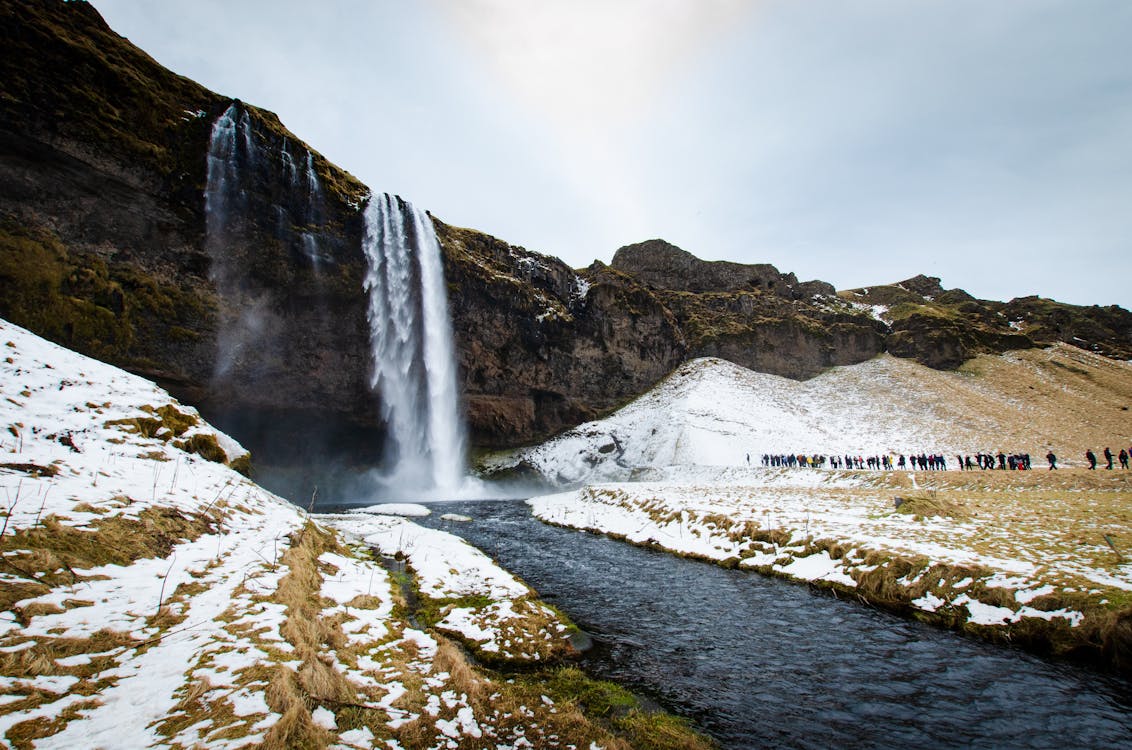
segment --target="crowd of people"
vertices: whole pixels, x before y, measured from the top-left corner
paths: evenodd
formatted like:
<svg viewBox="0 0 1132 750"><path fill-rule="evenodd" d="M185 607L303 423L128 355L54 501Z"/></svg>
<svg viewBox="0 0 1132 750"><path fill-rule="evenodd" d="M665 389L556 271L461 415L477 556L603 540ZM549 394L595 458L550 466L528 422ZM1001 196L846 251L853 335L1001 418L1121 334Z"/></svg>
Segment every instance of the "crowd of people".
<svg viewBox="0 0 1132 750"><path fill-rule="evenodd" d="M1103 453L1106 463L1105 468L1109 470L1114 469L1114 458L1118 459L1121 469L1129 469L1130 456L1132 456L1132 448L1127 449L1121 448L1118 454L1114 454L1109 447L1105 447ZM1087 449L1085 456L1086 460L1089 465L1089 469L1096 470L1098 463L1097 457L1091 449Z"/></svg>
<svg viewBox="0 0 1132 750"><path fill-rule="evenodd" d="M782 454L762 454L761 461L763 466L769 468L823 468L889 471L900 470L940 471L952 468L944 455L922 453L916 454L886 454L869 456L853 455L788 453ZM956 455L953 466L964 471L986 470L1019 471L1029 470L1033 468L1030 454L1023 452L1007 453L999 451L966 455ZM1107 469L1114 469L1114 461L1118 461L1121 469L1128 469L1132 455L1132 447L1127 449L1121 448L1117 454L1107 447L1102 450ZM1099 464L1097 455L1089 448L1084 455L1089 469L1095 470ZM1057 470L1057 456L1051 449L1045 456L1049 470ZM746 461L750 464L751 458L749 454Z"/></svg>

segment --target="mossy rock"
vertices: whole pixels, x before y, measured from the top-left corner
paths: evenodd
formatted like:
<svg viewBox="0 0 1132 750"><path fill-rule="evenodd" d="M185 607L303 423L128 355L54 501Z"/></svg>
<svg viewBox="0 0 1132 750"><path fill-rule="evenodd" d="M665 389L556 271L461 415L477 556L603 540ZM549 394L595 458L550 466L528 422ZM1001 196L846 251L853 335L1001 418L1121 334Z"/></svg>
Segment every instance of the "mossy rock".
<svg viewBox="0 0 1132 750"><path fill-rule="evenodd" d="M211 330L216 313L214 295L204 284L196 287L147 275L140 268L122 263L110 264L92 253L70 250L51 232L21 223L11 216L0 215L0 284L6 292L0 296L0 316L68 348L122 367L142 369L138 363L162 359L158 354L167 348L171 340L197 342ZM162 369L171 369L167 361Z"/></svg>
<svg viewBox="0 0 1132 750"><path fill-rule="evenodd" d="M205 433L197 433L184 440L174 442L175 446L187 452L196 454L209 461L226 464L228 459L226 454L219 444L214 435Z"/></svg>

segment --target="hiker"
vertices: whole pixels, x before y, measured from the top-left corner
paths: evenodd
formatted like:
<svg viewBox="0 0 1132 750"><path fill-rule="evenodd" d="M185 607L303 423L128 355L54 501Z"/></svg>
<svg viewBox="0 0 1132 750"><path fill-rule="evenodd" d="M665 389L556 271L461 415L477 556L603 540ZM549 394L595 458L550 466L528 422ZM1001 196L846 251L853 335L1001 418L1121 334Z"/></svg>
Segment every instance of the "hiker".
<svg viewBox="0 0 1132 750"><path fill-rule="evenodd" d="M1118 456L1120 462L1121 468L1125 470L1129 468L1129 454L1126 450L1122 448L1119 453Z"/></svg>
<svg viewBox="0 0 1132 750"><path fill-rule="evenodd" d="M1092 449L1087 449L1085 456L1087 461L1089 464L1089 470L1096 470L1097 460L1096 455L1090 450Z"/></svg>
<svg viewBox="0 0 1132 750"><path fill-rule="evenodd" d="M1056 455L1051 450L1047 453L1046 457L1049 464L1049 470L1054 470L1057 468L1056 463Z"/></svg>
<svg viewBox="0 0 1132 750"><path fill-rule="evenodd" d="M1113 454L1110 448L1106 447L1104 450L1104 455L1106 459L1107 463L1106 469L1111 470L1113 467Z"/></svg>

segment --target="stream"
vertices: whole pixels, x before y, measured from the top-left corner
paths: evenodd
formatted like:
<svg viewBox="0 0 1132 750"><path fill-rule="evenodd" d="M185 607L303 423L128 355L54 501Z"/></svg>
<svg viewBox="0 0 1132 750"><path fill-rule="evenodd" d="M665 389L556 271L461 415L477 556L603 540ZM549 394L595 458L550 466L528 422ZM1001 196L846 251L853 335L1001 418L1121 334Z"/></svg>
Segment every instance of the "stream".
<svg viewBox="0 0 1132 750"><path fill-rule="evenodd" d="M918 746L937 748L1101 748L1132 747L1132 683L1074 665L1048 661L1014 649L984 643L836 598L802 585L678 557L591 534L548 526L535 519L521 500L431 503L434 514L416 521L464 537L535 588L543 598L561 609L595 641L582 663L593 676L617 681L687 718L726 748L897 748ZM473 522L449 522L439 517L446 512L472 516Z"/></svg>

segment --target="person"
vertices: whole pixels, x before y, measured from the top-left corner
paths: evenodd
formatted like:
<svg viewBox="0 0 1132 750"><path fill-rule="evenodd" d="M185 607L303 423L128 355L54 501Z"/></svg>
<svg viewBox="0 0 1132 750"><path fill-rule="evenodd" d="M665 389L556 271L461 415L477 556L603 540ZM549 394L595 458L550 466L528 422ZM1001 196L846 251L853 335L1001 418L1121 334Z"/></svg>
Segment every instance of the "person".
<svg viewBox="0 0 1132 750"><path fill-rule="evenodd" d="M1087 461L1089 464L1089 470L1095 470L1097 463L1097 459L1095 454L1090 450L1092 449L1087 449L1085 456Z"/></svg>
<svg viewBox="0 0 1132 750"><path fill-rule="evenodd" d="M1126 450L1122 448L1119 453L1118 457L1120 462L1121 468L1125 470L1129 468L1129 454Z"/></svg>
<svg viewBox="0 0 1132 750"><path fill-rule="evenodd" d="M1057 468L1056 463L1056 456L1051 449L1047 454L1046 457L1049 464L1049 470L1054 470Z"/></svg>
<svg viewBox="0 0 1132 750"><path fill-rule="evenodd" d="M1111 470L1113 467L1113 454L1110 448L1106 447L1104 450L1104 455L1107 462L1106 469Z"/></svg>

